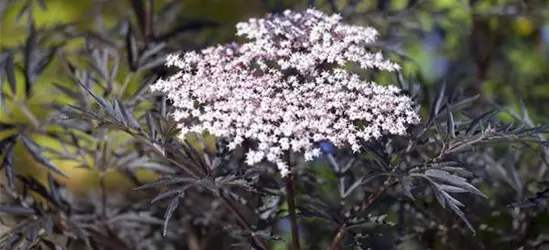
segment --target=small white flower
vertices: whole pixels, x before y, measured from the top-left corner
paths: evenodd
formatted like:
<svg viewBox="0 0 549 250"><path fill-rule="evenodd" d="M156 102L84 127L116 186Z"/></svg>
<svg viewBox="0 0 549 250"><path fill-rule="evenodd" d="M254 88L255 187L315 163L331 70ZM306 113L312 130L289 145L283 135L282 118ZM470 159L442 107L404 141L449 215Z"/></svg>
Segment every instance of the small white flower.
<svg viewBox="0 0 549 250"><path fill-rule="evenodd" d="M281 176L284 177L288 175L290 173L288 165L282 161L277 161L276 163L279 171L280 171Z"/></svg>
<svg viewBox="0 0 549 250"><path fill-rule="evenodd" d="M290 148L289 139L285 137L284 137L279 140L280 149L281 148L283 150L288 150Z"/></svg>

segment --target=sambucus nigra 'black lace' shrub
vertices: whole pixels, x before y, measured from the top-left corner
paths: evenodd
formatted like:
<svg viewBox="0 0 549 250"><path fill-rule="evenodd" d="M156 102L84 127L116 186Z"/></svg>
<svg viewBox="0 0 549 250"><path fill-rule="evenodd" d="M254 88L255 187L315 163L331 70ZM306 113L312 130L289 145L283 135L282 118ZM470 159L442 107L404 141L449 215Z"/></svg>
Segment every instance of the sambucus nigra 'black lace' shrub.
<svg viewBox="0 0 549 250"><path fill-rule="evenodd" d="M114 40L91 32L82 53L89 64L82 65L68 59L64 60L71 85L54 84L59 92L73 100L70 105L49 103L54 110L46 121L34 119L32 130L26 125L1 124L2 129L19 128L18 132L1 143L5 176L0 211L10 215L10 228L0 239L0 248L67 249L218 249L242 248L269 249L289 241L294 249L339 249L343 247L386 249L412 242L441 242L463 247L500 249L511 246L537 247L540 240L528 234L528 219L539 215L538 211L505 207L522 199L523 186L512 164L539 152L545 152L544 127L536 127L525 114L519 115L471 97L449 94L443 82L435 92L425 91L410 77L404 80L398 67L370 50L376 33L374 29L343 24L339 15L328 16L317 10L284 12L238 25L238 33L249 37L251 42L208 48L200 53L188 52L178 59L170 55L168 62L183 70L178 73L162 66L168 55L188 48L169 49L178 40L150 31L153 18L145 17L137 4L140 40L129 22L121 22L123 34L111 31ZM32 93L35 78L63 46L40 43L36 37L51 32L71 39L81 35L63 26L48 30L37 29L30 21L29 38L23 49L14 48L0 55L0 64L12 91L17 91L14 74L15 54L22 53L26 59L21 66L27 82L25 92ZM100 188L81 197L76 195L55 176L62 173L52 161L69 158L81 167L90 167L89 159L80 155L90 155L100 175ZM19 175L12 151L20 140L35 160L51 170L46 181ZM130 195L107 191L104 175L115 170L124 173L138 186ZM394 72L399 88L364 82L358 75L365 70L377 73L373 68ZM139 86L130 94L117 93L129 84L116 82L116 73L121 63L128 67L129 75L140 74ZM33 141L31 132L55 136L68 150L43 149ZM154 181L143 183L138 179L137 169L150 169L161 176ZM487 217L509 214L510 225L489 225ZM122 144L113 149L113 131L126 133ZM503 182L512 187L516 196L494 191ZM515 118L515 123L503 123L497 116L505 111ZM51 52L38 57L28 55L40 46ZM280 224L288 220L292 235L286 238ZM536 203L545 197L542 193L517 205ZM361 67L355 75L346 62L353 62ZM195 28L209 26L212 22L192 22ZM168 94L155 96L147 89L151 88ZM474 236L468 242L457 239ZM502 240L491 240L493 234Z"/></svg>

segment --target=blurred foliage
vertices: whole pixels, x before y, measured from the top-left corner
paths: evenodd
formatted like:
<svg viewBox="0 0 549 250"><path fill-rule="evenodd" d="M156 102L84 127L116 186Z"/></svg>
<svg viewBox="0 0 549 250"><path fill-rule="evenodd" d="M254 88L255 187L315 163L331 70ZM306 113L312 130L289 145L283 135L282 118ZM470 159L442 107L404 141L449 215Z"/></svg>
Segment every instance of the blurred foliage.
<svg viewBox="0 0 549 250"><path fill-rule="evenodd" d="M177 153L166 151L176 127L164 118L170 103L160 97L152 96L147 92L147 85L171 72L162 66L165 54L183 50L190 50L232 40L236 22L289 8L313 6L326 11L340 13L350 22L372 26L379 29L383 43L378 45L403 65L403 81L412 81L421 93L422 117L432 116L433 101L443 95L448 103L456 96L481 96L472 103L474 116L455 113L456 120L472 123L474 117L495 106L502 112L494 115L499 123L514 121L526 129L546 123L549 112L544 108L549 98L549 2L541 0L197 0L128 0L110 1L88 0L0 0L0 145L2 160L2 190L0 202L18 204L0 211L15 214L13 221L0 219L11 225L5 235L18 236L18 245L24 237L28 247L46 250L50 243L80 249L85 246L96 249L166 249L162 242L181 242L170 249L227 249L239 239L250 242L249 234L277 223L266 219L262 228L226 229L241 217L236 211L255 211L269 202L284 208L283 201L266 201L266 196L246 194L241 189L231 190L253 202L244 205L227 198L222 199L229 206L223 209L217 196L201 189L195 190L179 203L179 197L156 207L150 205L149 200L166 187L158 187L154 192L134 191L134 187L156 180L182 162L169 162ZM388 236L349 237L348 244L354 239L373 249L518 249L543 249L548 236L548 213L542 208L507 208L508 204L524 200L530 194L543 190L542 181L547 179L547 149L533 145L533 150L523 150L522 145L510 144L490 148L467 156L468 170L477 176L471 180L489 199L460 197L476 234L472 235L454 214L442 209L432 191L414 190L416 200L407 199L395 188L377 200L373 211L388 214L387 221L398 221L396 229L366 227L365 232L387 233ZM335 176L325 159L301 172L301 178L309 178L297 191L308 194L301 201L304 210L337 195L339 177ZM106 99L112 107L115 99L125 108L124 119L104 121L102 116L73 122L65 121L67 104L89 111ZM338 227L320 225L316 216L305 217L303 225L307 249L319 249L329 244ZM212 135L190 137L184 149L193 151L197 159L205 154L221 154ZM53 240L37 229L50 224L56 233L81 228L65 238ZM166 238L161 237L166 209L174 214ZM286 244L278 242L269 232L261 237L272 240L273 249L286 249ZM394 75L382 75L374 79L385 84L396 84ZM276 182L269 174L263 179L250 181L251 185ZM359 186L368 194L383 181ZM374 163L375 153L368 152L363 155L365 163ZM0 246L10 246L12 242L6 242L0 227ZM438 124L446 125L447 113L442 112ZM282 227L275 227L274 232L287 238ZM227 178L237 174L230 171L217 176ZM138 221L141 229L125 230ZM355 200L365 199L364 192L357 192ZM133 126L130 116L135 119L144 130ZM402 221L416 226L401 229ZM273 186L263 192L282 192ZM62 198L56 197L55 189L62 189ZM545 142L545 135L538 134L536 140ZM138 245L139 239L148 239L144 245ZM106 222L119 223L112 227L105 226ZM358 169L351 179L366 170ZM447 88L440 92L442 81ZM410 216L402 219L403 210ZM49 239L37 243L37 238Z"/></svg>

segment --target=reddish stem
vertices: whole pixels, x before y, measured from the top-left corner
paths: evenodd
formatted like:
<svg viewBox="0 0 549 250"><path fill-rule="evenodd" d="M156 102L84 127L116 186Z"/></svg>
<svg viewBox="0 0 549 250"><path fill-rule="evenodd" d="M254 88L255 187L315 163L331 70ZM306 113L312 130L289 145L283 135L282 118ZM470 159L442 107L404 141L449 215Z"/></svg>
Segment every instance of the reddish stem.
<svg viewBox="0 0 549 250"><path fill-rule="evenodd" d="M390 177L382 184L384 185L380 186L376 192L369 195L367 199L363 200L359 209L358 213L365 211L387 188L396 182L396 180L394 177ZM339 228L337 233L332 241L332 245L331 243L329 250L339 250L341 244L345 237L347 233L346 227L348 226L344 224Z"/></svg>

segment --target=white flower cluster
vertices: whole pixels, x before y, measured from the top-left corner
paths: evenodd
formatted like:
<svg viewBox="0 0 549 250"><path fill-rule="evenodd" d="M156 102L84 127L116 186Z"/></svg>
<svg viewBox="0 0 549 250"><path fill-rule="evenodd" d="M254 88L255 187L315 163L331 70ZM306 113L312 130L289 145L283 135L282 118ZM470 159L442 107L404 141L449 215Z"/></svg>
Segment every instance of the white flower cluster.
<svg viewBox="0 0 549 250"><path fill-rule="evenodd" d="M174 118L179 121L183 136L190 132L200 132L207 130L217 136L231 138L230 149L234 149L246 141L254 142L256 146L247 152L247 164L253 165L265 160L276 163L282 175L286 175L289 169L282 157L285 151L302 152L306 160L311 160L322 153L315 143L328 141L337 147L351 147L353 151L359 151L361 142L378 138L385 134L404 135L408 125L419 123L419 118L413 109L410 98L400 93L399 89L393 86L385 87L361 80L358 75L342 68L348 63L353 63L364 69L375 69L389 71L398 70L398 65L384 59L380 53L372 54L365 49L365 45L374 41L377 33L374 29L342 24L338 15L328 16L314 9L301 12L286 11L280 15L271 15L263 19L253 19L237 25L237 34L248 38L249 42L240 45L235 43L207 48L201 51L169 56L167 64L181 69L178 73L167 79L160 80L152 86L152 90L166 94L174 103Z"/></svg>

